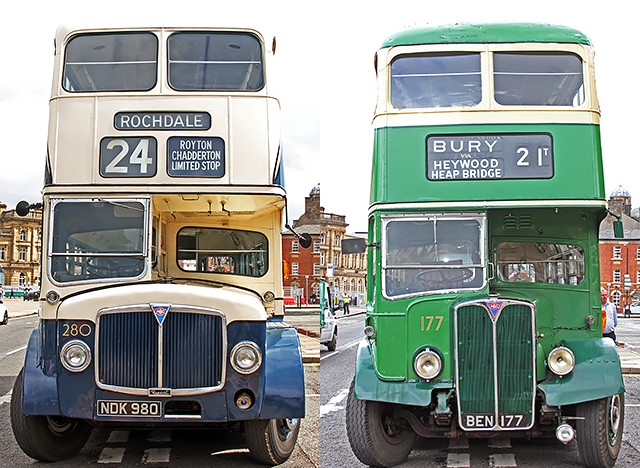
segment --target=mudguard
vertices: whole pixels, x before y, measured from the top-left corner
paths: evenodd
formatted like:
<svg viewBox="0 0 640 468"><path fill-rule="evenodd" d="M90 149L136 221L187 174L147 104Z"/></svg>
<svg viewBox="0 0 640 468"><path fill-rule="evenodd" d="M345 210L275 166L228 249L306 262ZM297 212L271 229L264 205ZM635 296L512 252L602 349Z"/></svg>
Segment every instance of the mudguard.
<svg viewBox="0 0 640 468"><path fill-rule="evenodd" d="M358 347L356 362L354 397L361 400L379 401L416 406L426 406L431 403L431 395L433 390L440 389L449 389L453 387L453 382L444 379L437 382L413 381L384 381L379 378L375 370L370 347L366 340L361 341Z"/></svg>
<svg viewBox="0 0 640 468"><path fill-rule="evenodd" d="M263 361L265 367L264 372L264 396L262 410L260 417L264 419L283 418L303 418L305 414L305 402L304 371L299 340L296 329L282 322L267 322L266 349L266 355Z"/></svg>
<svg viewBox="0 0 640 468"><path fill-rule="evenodd" d="M24 415L60 415L61 413L58 397L56 374L44 375L40 361L40 336L39 329L34 329L31 334L26 353L24 368L23 399L22 408Z"/></svg>
<svg viewBox="0 0 640 468"><path fill-rule="evenodd" d="M567 340L562 343L574 353L576 362L574 370L568 375L561 377L551 374L542 382L538 386L545 394L547 404L551 406L569 405L594 400L621 393L625 391L620 361L615 344L610 338L593 339Z"/></svg>

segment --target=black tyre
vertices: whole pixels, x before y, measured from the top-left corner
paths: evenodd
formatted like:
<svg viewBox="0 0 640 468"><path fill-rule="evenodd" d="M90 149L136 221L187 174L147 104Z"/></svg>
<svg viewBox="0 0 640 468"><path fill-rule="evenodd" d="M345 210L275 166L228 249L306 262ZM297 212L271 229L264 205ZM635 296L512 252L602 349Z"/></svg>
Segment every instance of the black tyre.
<svg viewBox="0 0 640 468"><path fill-rule="evenodd" d="M8 311L4 311L4 313L2 319L0 320L0 324L3 325L7 325L8 323Z"/></svg>
<svg viewBox="0 0 640 468"><path fill-rule="evenodd" d="M252 457L259 462L268 465L275 465L283 463L289 458L293 451L297 441L301 420L299 419L271 419L269 420L253 420L245 422L245 434L248 447Z"/></svg>
<svg viewBox="0 0 640 468"><path fill-rule="evenodd" d="M13 432L17 443L26 455L37 460L47 462L55 462L75 456L82 450L92 431L92 427L82 420L69 419L59 416L27 416L22 413L23 385L23 370L21 370L15 381L11 401L10 413Z"/></svg>
<svg viewBox="0 0 640 468"><path fill-rule="evenodd" d="M326 345L329 351L335 351L337 347L337 330L334 330L333 336L331 340Z"/></svg>
<svg viewBox="0 0 640 468"><path fill-rule="evenodd" d="M376 467L388 467L397 465L406 460L416 440L416 433L408 427L404 421L393 417L393 405L381 402L354 399L354 381L352 381L347 400L346 413L346 425L347 435L353 452L362 463Z"/></svg>
<svg viewBox="0 0 640 468"><path fill-rule="evenodd" d="M621 447L624 419L624 393L602 399L579 404L576 409L576 434L578 448L581 460L584 466L592 468L610 468L614 466Z"/></svg>

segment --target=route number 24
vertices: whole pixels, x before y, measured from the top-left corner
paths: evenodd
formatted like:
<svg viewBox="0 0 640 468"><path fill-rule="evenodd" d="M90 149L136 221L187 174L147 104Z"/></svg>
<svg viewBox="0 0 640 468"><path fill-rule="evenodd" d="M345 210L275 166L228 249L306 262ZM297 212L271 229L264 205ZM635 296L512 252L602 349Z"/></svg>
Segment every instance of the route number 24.
<svg viewBox="0 0 640 468"><path fill-rule="evenodd" d="M100 161L100 172L103 177L129 177L134 176L150 177L155 175L156 171L156 141L152 138L106 138L101 142Z"/></svg>

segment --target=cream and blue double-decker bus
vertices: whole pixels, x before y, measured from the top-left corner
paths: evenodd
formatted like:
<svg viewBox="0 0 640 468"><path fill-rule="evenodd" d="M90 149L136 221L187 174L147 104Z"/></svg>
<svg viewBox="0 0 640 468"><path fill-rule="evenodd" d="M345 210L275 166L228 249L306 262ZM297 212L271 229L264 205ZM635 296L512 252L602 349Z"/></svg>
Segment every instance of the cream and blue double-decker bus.
<svg viewBox="0 0 640 468"><path fill-rule="evenodd" d="M93 427L206 427L220 424L243 429L252 457L272 465L287 460L294 448L305 409L303 368L297 331L283 322L281 232L285 222L286 194L283 187L278 101L267 92L267 61L276 48L254 29L181 28L63 29L57 31L43 195L43 250L39 326L30 337L24 366L15 383L11 411L14 434L24 453L40 461L57 461L74 455L82 449ZM20 203L17 211L28 212L29 203Z"/></svg>
<svg viewBox="0 0 640 468"><path fill-rule="evenodd" d="M593 48L588 38L579 30L545 24L463 24L405 30L388 38L376 54L378 92L374 120L373 166L368 231L368 292L365 340L361 343L346 410L346 428L353 451L362 462L374 466L393 466L406 459L418 435L425 438L494 437L499 434L514 437L554 436L565 444L576 438L582 464L592 467L612 467L621 447L624 413L624 383L614 341L603 337L598 244L599 224L606 214L600 131L600 113L596 92Z"/></svg>

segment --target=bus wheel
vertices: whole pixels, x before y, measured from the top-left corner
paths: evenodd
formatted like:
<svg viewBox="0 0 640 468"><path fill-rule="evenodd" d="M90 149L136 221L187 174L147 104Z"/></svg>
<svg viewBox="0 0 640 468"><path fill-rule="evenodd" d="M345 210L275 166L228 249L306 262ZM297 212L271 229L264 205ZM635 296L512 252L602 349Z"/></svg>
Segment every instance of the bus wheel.
<svg viewBox="0 0 640 468"><path fill-rule="evenodd" d="M21 370L16 379L13 390L10 409L11 422L14 435L17 442L26 455L37 460L47 462L54 462L70 458L80 453L91 433L93 427L81 420L69 419L59 416L27 416L22 413L23 387L23 370Z"/></svg>
<svg viewBox="0 0 640 468"><path fill-rule="evenodd" d="M300 427L300 419L272 419L268 420L251 420L245 422L245 432L247 444L252 457L261 463L269 465L275 465L285 462L291 455L295 447Z"/></svg>
<svg viewBox="0 0 640 468"><path fill-rule="evenodd" d="M587 467L596 467L609 468L614 466L621 447L624 418L624 393L602 399L583 403L577 405L576 416L580 419L576 420L576 434L579 452L582 463Z"/></svg>
<svg viewBox="0 0 640 468"><path fill-rule="evenodd" d="M349 390L346 408L346 425L347 435L353 452L362 463L377 467L385 467L394 466L403 462L408 457L416 439L416 433L405 425L402 421L392 417L393 405L374 401L358 400L354 398L354 379Z"/></svg>

